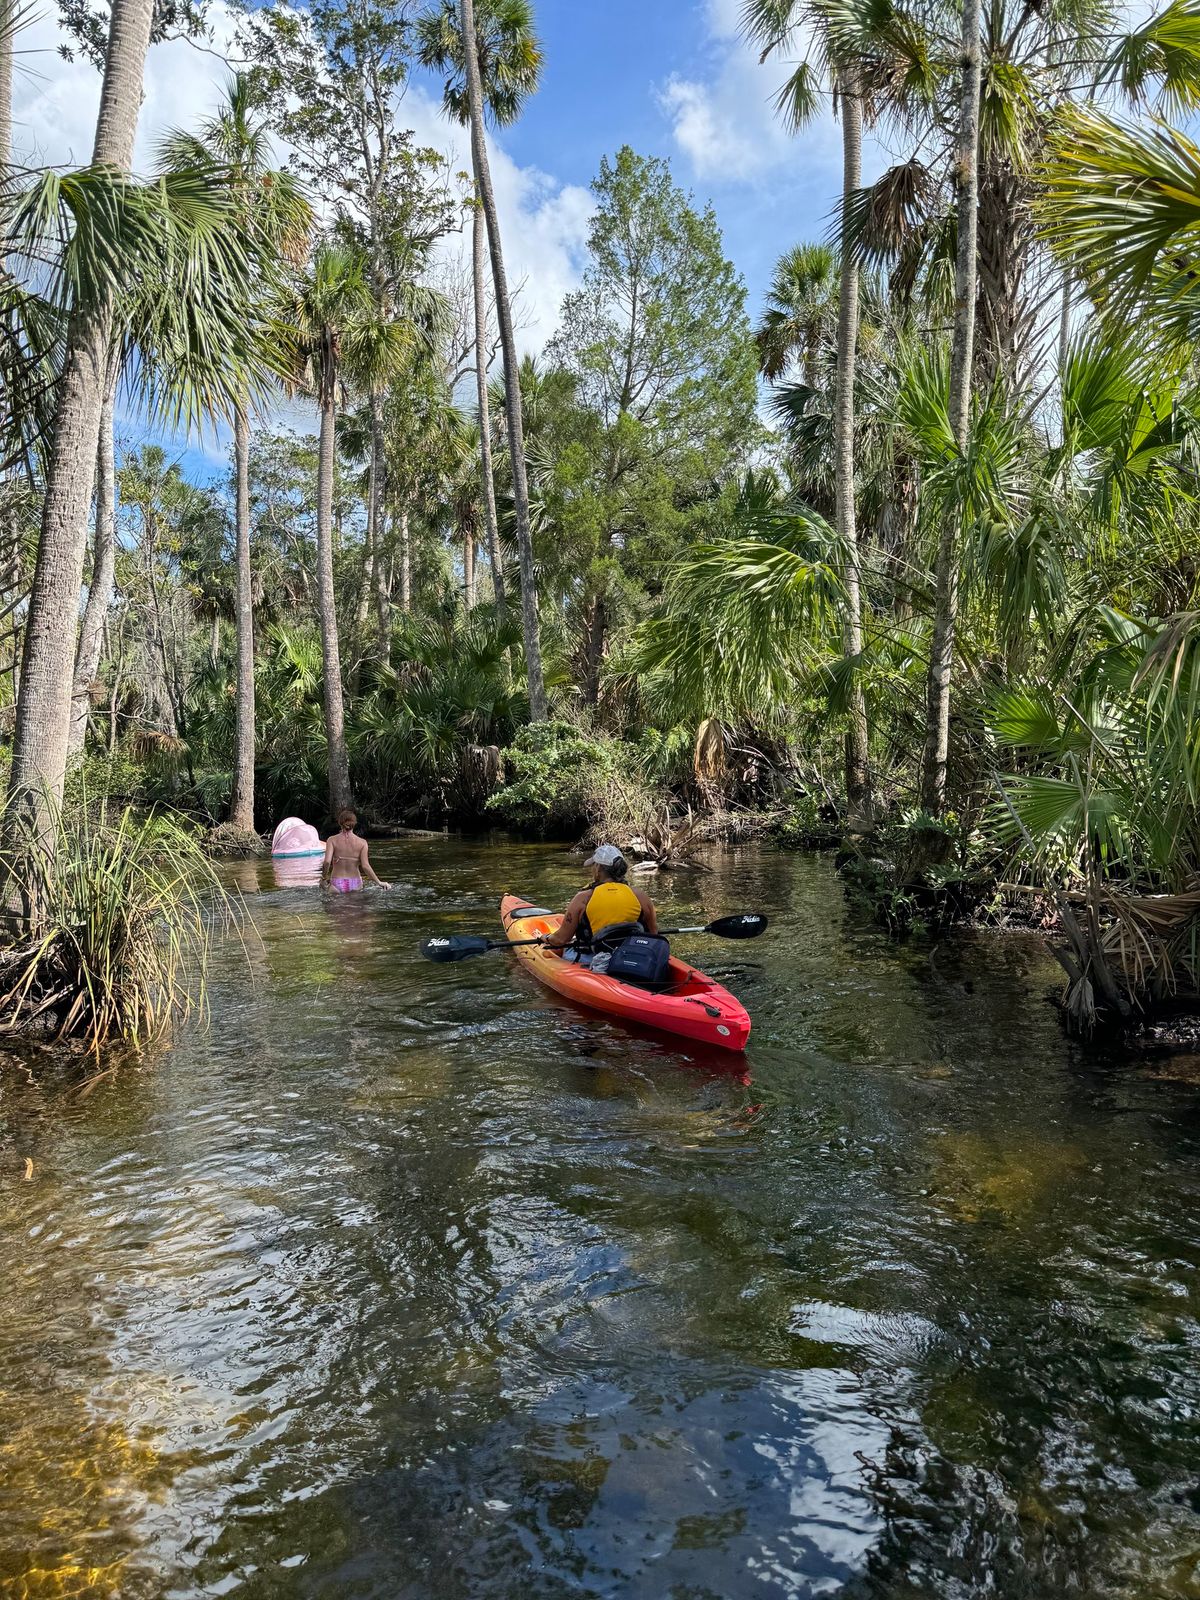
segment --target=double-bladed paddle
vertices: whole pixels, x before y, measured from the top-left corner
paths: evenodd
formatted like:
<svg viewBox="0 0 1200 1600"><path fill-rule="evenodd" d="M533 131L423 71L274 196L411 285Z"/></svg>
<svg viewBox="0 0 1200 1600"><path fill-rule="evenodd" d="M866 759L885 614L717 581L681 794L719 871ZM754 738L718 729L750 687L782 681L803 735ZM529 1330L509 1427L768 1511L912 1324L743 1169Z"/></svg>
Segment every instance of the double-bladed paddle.
<svg viewBox="0 0 1200 1600"><path fill-rule="evenodd" d="M428 938L419 947L424 959L437 963L454 963L484 955L491 950L543 944L545 937L524 940L491 939L481 936L450 935ZM762 914L740 914L721 918L707 925L686 926L659 930L660 935L708 934L723 938L741 940L756 938L766 930L769 920ZM523 915L518 912L511 921Z"/></svg>

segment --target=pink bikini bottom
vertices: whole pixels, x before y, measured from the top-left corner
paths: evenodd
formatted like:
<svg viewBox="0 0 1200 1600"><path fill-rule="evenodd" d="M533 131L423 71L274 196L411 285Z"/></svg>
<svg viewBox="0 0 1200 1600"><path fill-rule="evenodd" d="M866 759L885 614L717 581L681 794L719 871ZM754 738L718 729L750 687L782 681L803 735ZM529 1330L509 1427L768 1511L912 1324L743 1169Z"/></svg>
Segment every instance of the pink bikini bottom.
<svg viewBox="0 0 1200 1600"><path fill-rule="evenodd" d="M363 887L363 881L361 877L336 877L331 880L333 891L341 893L360 891Z"/></svg>

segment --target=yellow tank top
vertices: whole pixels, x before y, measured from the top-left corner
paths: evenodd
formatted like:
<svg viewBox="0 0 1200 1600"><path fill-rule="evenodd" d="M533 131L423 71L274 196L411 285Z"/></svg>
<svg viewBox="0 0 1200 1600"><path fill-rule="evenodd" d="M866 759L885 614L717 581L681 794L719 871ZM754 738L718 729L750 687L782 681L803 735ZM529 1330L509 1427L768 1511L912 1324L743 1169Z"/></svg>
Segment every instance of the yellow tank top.
<svg viewBox="0 0 1200 1600"><path fill-rule="evenodd" d="M624 923L640 922L642 913L638 897L627 884L616 882L606 882L597 886L590 895L585 910L585 915L593 937L599 937L607 928Z"/></svg>

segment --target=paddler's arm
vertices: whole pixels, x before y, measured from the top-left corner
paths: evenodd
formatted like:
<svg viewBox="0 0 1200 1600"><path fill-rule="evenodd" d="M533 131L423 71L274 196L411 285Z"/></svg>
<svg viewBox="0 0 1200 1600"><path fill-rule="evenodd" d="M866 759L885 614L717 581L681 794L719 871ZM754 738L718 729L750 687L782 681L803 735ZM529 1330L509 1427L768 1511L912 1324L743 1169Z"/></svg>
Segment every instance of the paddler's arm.
<svg viewBox="0 0 1200 1600"><path fill-rule="evenodd" d="M321 887L327 887L330 879L333 863L333 848L334 840L332 835L325 845L325 853L321 871Z"/></svg>
<svg viewBox="0 0 1200 1600"><path fill-rule="evenodd" d="M634 888L641 910L641 921L646 934L653 936L657 934L657 921L655 907L648 897L639 889Z"/></svg>
<svg viewBox="0 0 1200 1600"><path fill-rule="evenodd" d="M570 945L576 937L587 900L587 890L573 898L567 908L559 928L545 939L544 943L551 949L563 949Z"/></svg>

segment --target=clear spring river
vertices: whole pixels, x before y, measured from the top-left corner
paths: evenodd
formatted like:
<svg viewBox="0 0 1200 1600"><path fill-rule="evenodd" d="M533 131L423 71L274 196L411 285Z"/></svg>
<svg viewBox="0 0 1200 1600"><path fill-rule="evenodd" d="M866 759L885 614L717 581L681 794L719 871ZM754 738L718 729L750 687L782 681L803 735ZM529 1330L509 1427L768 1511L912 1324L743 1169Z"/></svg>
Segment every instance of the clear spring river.
<svg viewBox="0 0 1200 1600"><path fill-rule="evenodd" d="M430 931L493 931L502 890L559 904L583 879L578 859L555 847L426 839L375 849L394 892L336 899L275 883L269 861L235 869L259 936L217 950L208 1029L188 1024L172 1046L83 1087L7 1060L0 1070L0 1596L233 1597L243 1600L773 1600L812 1594L888 1600L1200 1597L1200 1080L1194 1060L1105 1061L1069 1045L1048 999L1058 972L1034 940L978 935L932 945L891 943L847 906L830 862L748 848L653 885L669 917L761 909L773 926L755 945L690 942L686 951L740 994L755 1019L750 1051L734 1072L539 992L505 952L453 968L423 964L415 946Z"/></svg>

